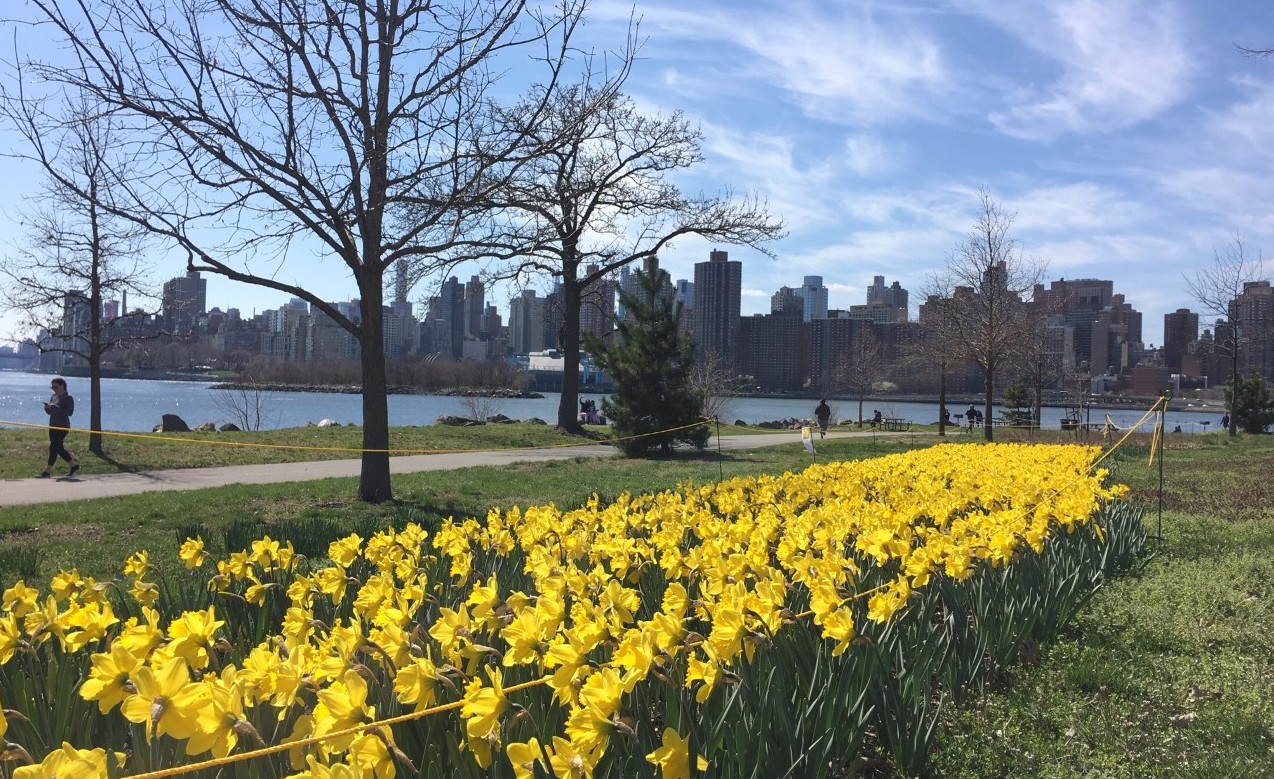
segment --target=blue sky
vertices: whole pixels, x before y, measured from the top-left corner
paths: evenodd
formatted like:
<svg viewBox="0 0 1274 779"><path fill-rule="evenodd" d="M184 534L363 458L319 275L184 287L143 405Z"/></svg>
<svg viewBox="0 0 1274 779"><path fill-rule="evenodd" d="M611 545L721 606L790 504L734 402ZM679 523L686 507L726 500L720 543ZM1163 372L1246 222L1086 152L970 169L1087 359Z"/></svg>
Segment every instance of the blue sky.
<svg viewBox="0 0 1274 779"><path fill-rule="evenodd" d="M680 109L703 128L707 161L678 182L688 190L756 192L788 224L789 236L773 246L777 261L748 249L724 247L744 263L744 313L768 312L770 295L782 285L797 286L805 275L823 275L833 309L861 303L874 274L900 281L917 299L928 275L939 269L973 223L979 186L1017 215L1014 232L1026 252L1049 265L1048 278L1108 277L1143 315L1146 342L1161 343L1163 313L1194 305L1181 278L1239 235L1253 249L1274 253L1274 62L1244 57L1235 46L1274 47L1274 6L1253 0L930 0L638 0L594 0L587 34L602 47L636 15L646 40L628 88L641 107L652 112ZM35 188L29 169L0 158L6 191L0 198L0 243L18 239L14 205ZM209 281L209 305L262 310L283 304L282 295L214 278ZM713 246L685 239L661 257L672 276L689 278ZM353 287L334 264L309 280L326 298L347 299ZM154 257L157 279L182 273L182 259ZM0 337L12 332L11 317L0 314ZM492 301L507 311L506 294Z"/></svg>

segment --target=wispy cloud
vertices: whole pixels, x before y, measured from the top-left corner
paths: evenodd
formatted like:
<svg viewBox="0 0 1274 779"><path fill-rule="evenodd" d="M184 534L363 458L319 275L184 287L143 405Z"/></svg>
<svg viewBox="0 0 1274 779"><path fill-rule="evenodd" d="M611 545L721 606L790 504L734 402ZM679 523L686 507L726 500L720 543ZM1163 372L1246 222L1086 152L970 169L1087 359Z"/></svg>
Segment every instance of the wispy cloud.
<svg viewBox="0 0 1274 779"><path fill-rule="evenodd" d="M1181 15L1174 2L1134 0L1024 0L1011 4L988 0L960 0L964 8L1005 29L1024 46L1049 61L1058 73L1052 81L1040 85L1034 79L1038 71L1022 68L1032 81L1016 85L1008 96L1009 107L992 113L990 119L999 130L1014 137L1045 140L1067 133L1098 133L1122 129L1158 116L1184 98L1192 87L1194 72Z"/></svg>
<svg viewBox="0 0 1274 779"><path fill-rule="evenodd" d="M660 63L667 56L697 65L694 73L685 65L667 67L662 85L696 97L723 92L756 96L766 87L781 90L777 98L796 104L809 117L846 124L870 125L928 113L950 90L948 69L936 37L917 22L916 12L890 4L797 0L745 3L703 0L688 3L653 0L639 7L643 31L651 35L650 57ZM631 6L606 1L597 8L599 15L610 22L627 20ZM697 41L692 48L685 47L685 40Z"/></svg>

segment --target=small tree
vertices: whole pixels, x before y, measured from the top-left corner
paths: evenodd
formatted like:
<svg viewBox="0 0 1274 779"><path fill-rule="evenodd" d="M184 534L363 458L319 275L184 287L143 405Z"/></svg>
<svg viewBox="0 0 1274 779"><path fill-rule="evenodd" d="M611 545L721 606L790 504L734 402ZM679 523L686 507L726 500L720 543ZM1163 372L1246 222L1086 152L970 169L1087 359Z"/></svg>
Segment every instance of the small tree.
<svg viewBox="0 0 1274 779"><path fill-rule="evenodd" d="M1003 393L1003 403L1006 410L1006 418L1012 425L1023 425L1032 423L1034 419L1033 411L1023 411L1022 408L1028 408L1032 406L1031 392L1020 377L1014 379L1005 389Z"/></svg>
<svg viewBox="0 0 1274 779"><path fill-rule="evenodd" d="M691 387L703 397L702 417L709 419L723 419L729 412L733 398L740 394L741 379L731 370L729 362L716 353L709 352L697 359L691 372Z"/></svg>
<svg viewBox="0 0 1274 779"><path fill-rule="evenodd" d="M27 239L0 261L0 300L23 316L25 326L54 334L37 342L41 352L57 352L82 362L89 372L89 451L103 455L101 380L103 363L108 352L126 348L142 337L130 321L144 318L145 311L120 311L112 321L103 316L107 299L153 298L147 281L150 271L143 259L147 246L147 231L111 213L111 192L129 172L127 164L116 161L124 133L113 118L89 103L67 103L64 122L45 123L44 106L7 93L0 95L0 118L17 130L34 151L24 155L37 160L46 176L42 191L22 216Z"/></svg>
<svg viewBox="0 0 1274 779"><path fill-rule="evenodd" d="M1245 284L1258 279L1263 273L1264 261L1260 251L1253 254L1238 236L1225 249L1214 249L1214 257L1211 266L1198 269L1193 276L1185 276L1188 291L1201 305L1205 312L1221 319L1228 318L1227 325L1214 327L1214 349L1229 358L1229 375L1226 383L1231 382L1238 376L1240 355L1245 339L1250 336L1242 307L1234 305L1235 299L1243 292ZM1227 406L1230 418L1229 435L1236 435L1239 428L1238 415L1234 406Z"/></svg>
<svg viewBox="0 0 1274 779"><path fill-rule="evenodd" d="M953 292L949 305L951 338L948 342L956 357L975 364L984 378L984 436L987 441L993 440L992 410L996 377L1016 353L1022 334L1030 331L1041 314L1024 300L1043 278L1043 267L1023 253L1009 231L1016 215L1005 211L984 188L979 193L978 217L966 240L957 246L948 259L943 286L949 286Z"/></svg>
<svg viewBox="0 0 1274 779"><path fill-rule="evenodd" d="M1237 426L1247 433L1264 433L1270 425L1274 423L1274 403L1271 399L1268 385L1263 376L1251 371L1246 377L1230 379L1225 388L1225 398L1231 413L1231 431Z"/></svg>
<svg viewBox="0 0 1274 779"><path fill-rule="evenodd" d="M864 322L855 334L848 362L842 365L835 383L856 397L858 406L857 424L860 429L863 424L863 408L865 396L880 377L883 367L883 352L881 342L870 325Z"/></svg>
<svg viewBox="0 0 1274 779"><path fill-rule="evenodd" d="M686 427L702 420L703 396L693 388L691 380L693 362L690 341L679 334L675 304L671 296L658 294L667 276L652 259L644 270L636 273L640 290L637 294L621 293L621 302L633 315L618 324L618 338L609 343L590 333L586 335L586 348L600 367L610 375L614 386L612 396L603 401L603 409L618 439L615 444L628 457L642 456L657 447L666 454L676 442L687 443L701 450L706 445L710 431L705 425Z"/></svg>
<svg viewBox="0 0 1274 779"><path fill-rule="evenodd" d="M269 423L277 423L279 413L270 411L269 395L253 378L249 377L240 381L234 387L214 388L209 390L214 406L231 422L239 426L242 430L253 431L261 430Z"/></svg>

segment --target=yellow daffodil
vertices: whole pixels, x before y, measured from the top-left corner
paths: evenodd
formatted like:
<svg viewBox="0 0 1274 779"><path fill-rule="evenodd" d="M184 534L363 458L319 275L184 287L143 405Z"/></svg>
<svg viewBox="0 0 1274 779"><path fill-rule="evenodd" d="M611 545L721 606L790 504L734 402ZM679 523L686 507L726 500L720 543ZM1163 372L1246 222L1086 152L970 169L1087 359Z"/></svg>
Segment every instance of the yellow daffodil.
<svg viewBox="0 0 1274 779"><path fill-rule="evenodd" d="M663 779L690 779L690 767L689 738L684 738L671 728L665 728L662 737L662 746L646 756L647 761L657 766L661 769ZM701 755L696 758L697 771L707 770L708 763Z"/></svg>
<svg viewBox="0 0 1274 779"><path fill-rule="evenodd" d="M83 699L97 702L100 712L104 715L121 703L133 692L129 689L131 676L142 666L144 660L131 653L123 642L116 641L108 653L95 654L91 658L91 669L88 677L81 686L79 692Z"/></svg>
<svg viewBox="0 0 1274 779"><path fill-rule="evenodd" d="M39 765L20 766L14 769L12 775L14 779L108 779L108 760L106 751L102 748L88 749L78 749L63 741L61 748L50 752ZM116 765L123 765L126 755L117 752L113 755Z"/></svg>
<svg viewBox="0 0 1274 779"><path fill-rule="evenodd" d="M208 555L205 551L205 544L201 537L187 539L181 544L178 555L185 568L189 570L202 566Z"/></svg>

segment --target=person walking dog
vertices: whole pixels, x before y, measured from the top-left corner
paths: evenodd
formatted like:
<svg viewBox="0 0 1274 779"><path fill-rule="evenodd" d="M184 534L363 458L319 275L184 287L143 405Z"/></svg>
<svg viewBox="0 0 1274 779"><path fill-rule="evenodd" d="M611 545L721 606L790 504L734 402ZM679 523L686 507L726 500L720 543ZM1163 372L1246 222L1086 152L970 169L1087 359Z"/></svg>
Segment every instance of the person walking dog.
<svg viewBox="0 0 1274 779"><path fill-rule="evenodd" d="M69 465L67 477L74 475L80 468L78 461L65 449L64 442L70 428L70 418L74 412L74 398L68 393L66 382L63 378L58 377L51 380L51 387L53 394L48 402L44 404L44 409L49 417L49 454L46 468L39 474L39 478L49 478L51 469L60 455Z"/></svg>

